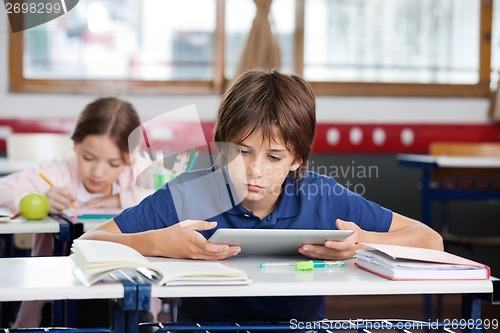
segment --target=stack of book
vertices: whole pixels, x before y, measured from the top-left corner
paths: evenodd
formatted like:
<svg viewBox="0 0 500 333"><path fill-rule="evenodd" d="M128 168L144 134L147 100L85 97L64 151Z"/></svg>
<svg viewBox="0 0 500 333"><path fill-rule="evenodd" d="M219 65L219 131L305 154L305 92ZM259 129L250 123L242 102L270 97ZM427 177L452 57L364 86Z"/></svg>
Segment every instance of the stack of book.
<svg viewBox="0 0 500 333"><path fill-rule="evenodd" d="M443 251L413 247L367 243L362 243L370 248L357 250L356 255L357 260L356 265L365 270L391 280L463 280L486 279L490 278L490 268L486 265Z"/></svg>

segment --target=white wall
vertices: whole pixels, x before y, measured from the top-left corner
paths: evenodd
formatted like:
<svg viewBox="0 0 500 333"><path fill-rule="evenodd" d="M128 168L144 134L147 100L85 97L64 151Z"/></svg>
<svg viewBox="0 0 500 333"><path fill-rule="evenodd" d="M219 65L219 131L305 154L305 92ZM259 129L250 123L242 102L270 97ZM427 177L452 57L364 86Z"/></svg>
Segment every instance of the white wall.
<svg viewBox="0 0 500 333"><path fill-rule="evenodd" d="M484 99L446 98L401 98L373 97L334 97L318 96L318 122L402 123L483 123L488 122L487 117L488 101ZM60 94L37 94L15 93L9 92L8 69L8 41L10 32L5 11L1 5L0 16L0 118L40 118L54 116L76 117L85 104L98 96L92 95ZM163 113L186 105L195 104L202 120L214 120L220 95L132 95L130 96L119 96L132 102L140 113L143 119L148 119Z"/></svg>

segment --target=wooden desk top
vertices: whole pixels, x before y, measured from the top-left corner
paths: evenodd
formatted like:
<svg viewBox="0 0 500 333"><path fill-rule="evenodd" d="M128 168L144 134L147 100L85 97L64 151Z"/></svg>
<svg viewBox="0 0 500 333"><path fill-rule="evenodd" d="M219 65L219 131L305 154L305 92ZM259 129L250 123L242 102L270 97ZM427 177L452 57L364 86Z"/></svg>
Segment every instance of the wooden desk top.
<svg viewBox="0 0 500 333"><path fill-rule="evenodd" d="M413 154L399 154L395 157L401 162L404 162L408 165L418 166L433 165L436 167L459 168L500 168L500 158L488 157L472 157L450 156L437 156Z"/></svg>

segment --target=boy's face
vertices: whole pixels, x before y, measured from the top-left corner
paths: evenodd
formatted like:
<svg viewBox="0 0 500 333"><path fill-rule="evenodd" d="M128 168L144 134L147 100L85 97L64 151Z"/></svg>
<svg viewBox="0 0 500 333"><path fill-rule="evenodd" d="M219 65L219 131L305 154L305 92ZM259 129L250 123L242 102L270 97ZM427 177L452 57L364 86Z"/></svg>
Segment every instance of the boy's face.
<svg viewBox="0 0 500 333"><path fill-rule="evenodd" d="M230 145L229 154L229 159L228 170L233 185L243 206L249 210L269 213L274 207L281 192L283 183L290 171L298 169L301 165L301 161L296 161L293 153L288 150L278 134L275 141L271 140L271 142L263 138L262 131L256 129L251 135L238 145Z"/></svg>
<svg viewBox="0 0 500 333"><path fill-rule="evenodd" d="M123 154L115 143L106 135L87 135L81 143L75 144L75 152L77 156L78 174L88 192L94 194L100 193L101 194L110 195L112 191L112 183L117 180L119 176L126 164L123 158Z"/></svg>

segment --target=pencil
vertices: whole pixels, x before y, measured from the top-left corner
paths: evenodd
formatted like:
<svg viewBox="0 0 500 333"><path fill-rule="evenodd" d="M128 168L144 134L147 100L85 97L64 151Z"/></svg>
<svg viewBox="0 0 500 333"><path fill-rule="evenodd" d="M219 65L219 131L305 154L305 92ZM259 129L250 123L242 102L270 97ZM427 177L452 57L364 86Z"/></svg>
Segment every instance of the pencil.
<svg viewBox="0 0 500 333"><path fill-rule="evenodd" d="M39 176L51 187L55 186L53 184L43 173L39 173ZM70 206L74 209L76 209L76 207L72 201L70 204Z"/></svg>
<svg viewBox="0 0 500 333"><path fill-rule="evenodd" d="M42 173L39 173L40 177L51 187L53 187L54 186L52 182Z"/></svg>

